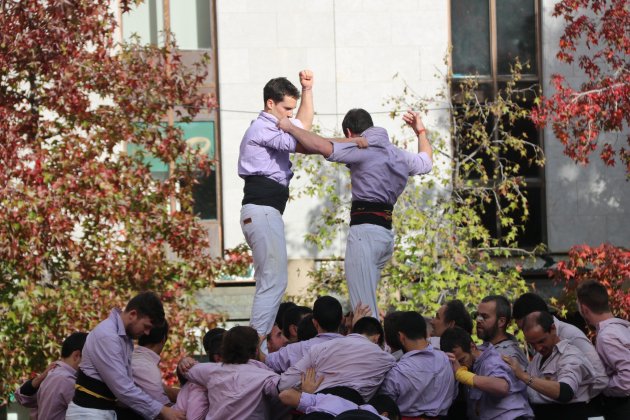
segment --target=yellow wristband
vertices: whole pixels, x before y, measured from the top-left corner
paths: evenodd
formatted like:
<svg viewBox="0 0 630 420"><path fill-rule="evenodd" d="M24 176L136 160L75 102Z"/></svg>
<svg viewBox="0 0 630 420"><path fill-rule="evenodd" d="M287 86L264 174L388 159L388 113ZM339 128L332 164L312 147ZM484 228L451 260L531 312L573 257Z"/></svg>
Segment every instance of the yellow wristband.
<svg viewBox="0 0 630 420"><path fill-rule="evenodd" d="M473 373L468 371L467 367L463 366L459 367L461 368L458 368L455 374L455 379L459 382L464 384L470 387L474 387L473 379L476 375Z"/></svg>

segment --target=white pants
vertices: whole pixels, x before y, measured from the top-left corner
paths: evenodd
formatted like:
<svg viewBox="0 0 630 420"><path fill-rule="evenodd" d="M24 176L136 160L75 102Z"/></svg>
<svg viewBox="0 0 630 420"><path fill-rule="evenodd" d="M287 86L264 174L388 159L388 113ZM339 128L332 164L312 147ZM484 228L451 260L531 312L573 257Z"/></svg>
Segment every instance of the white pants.
<svg viewBox="0 0 630 420"><path fill-rule="evenodd" d="M117 418L116 412L113 410L104 410L89 408L82 407L71 402L70 403L66 412L66 420L116 420Z"/></svg>
<svg viewBox="0 0 630 420"><path fill-rule="evenodd" d="M376 297L376 291L382 269L391 258L394 246L394 235L392 231L380 226L372 224L359 224L350 227L347 242L345 258L345 271L352 308L356 306L358 302L369 305L372 311L372 316L379 319Z"/></svg>
<svg viewBox="0 0 630 420"><path fill-rule="evenodd" d="M271 332L280 303L288 283L287 258L286 243L282 216L278 210L272 207L252 204L245 204L241 210L241 227L247 243L252 251L254 267L254 276L256 283L256 290L251 313L250 324L260 335L266 335Z"/></svg>

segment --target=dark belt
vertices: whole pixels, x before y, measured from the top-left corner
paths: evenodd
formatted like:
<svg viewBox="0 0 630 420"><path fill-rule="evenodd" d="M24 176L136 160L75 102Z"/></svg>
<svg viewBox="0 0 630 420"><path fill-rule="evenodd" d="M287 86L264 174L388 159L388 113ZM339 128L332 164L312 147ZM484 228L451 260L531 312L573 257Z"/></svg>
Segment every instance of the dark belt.
<svg viewBox="0 0 630 420"><path fill-rule="evenodd" d="M390 231L392 228L392 219L393 205L385 203L381 203L361 201L353 201L352 204L350 216L350 226L362 224L372 224L384 227Z"/></svg>
<svg viewBox="0 0 630 420"><path fill-rule="evenodd" d="M114 410L116 406L116 397L107 386L104 382L87 376L79 369L75 387L75 396L74 394L73 402L81 407L104 410Z"/></svg>

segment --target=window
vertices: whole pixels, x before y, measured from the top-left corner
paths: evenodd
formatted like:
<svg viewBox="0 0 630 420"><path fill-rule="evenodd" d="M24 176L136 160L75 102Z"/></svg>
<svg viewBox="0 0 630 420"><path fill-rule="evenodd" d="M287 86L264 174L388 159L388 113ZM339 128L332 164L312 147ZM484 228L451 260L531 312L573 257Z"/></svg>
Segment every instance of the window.
<svg viewBox="0 0 630 420"><path fill-rule="evenodd" d="M538 0L451 0L451 25L453 88L455 93L458 89L458 85L467 79L474 78L479 82L478 97L493 99L510 78L510 66L518 56L521 63L529 63L529 68L523 67L523 76L518 88L538 87L540 81L539 58L539 39ZM529 208L529 217L524 230L517 239L520 247L531 248L545 240L544 197L544 169L528 163L529 156L523 157L507 153L502 156L520 163L519 175L524 177L527 184L525 191L527 195ZM529 119L521 119L510 126L510 133L519 137L525 132L529 141L542 147L542 134ZM496 203L487 204L486 212L482 216L485 225L495 238L502 238L502 230L497 213ZM526 107L532 108L534 104L533 97L526 95L522 100ZM483 158L485 164L492 165L492 160ZM470 179L475 179L475 175L469 175Z"/></svg>

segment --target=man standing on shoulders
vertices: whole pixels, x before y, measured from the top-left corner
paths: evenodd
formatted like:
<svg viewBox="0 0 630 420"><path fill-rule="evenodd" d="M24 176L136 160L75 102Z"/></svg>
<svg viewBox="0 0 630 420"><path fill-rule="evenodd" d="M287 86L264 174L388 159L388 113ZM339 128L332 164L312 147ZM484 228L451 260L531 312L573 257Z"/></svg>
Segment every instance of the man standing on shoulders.
<svg viewBox="0 0 630 420"><path fill-rule="evenodd" d="M370 147L362 149L352 142L340 142L340 139L326 139L295 126L286 119L280 120L278 127L294 136L307 150L317 152L332 162L345 163L350 169L352 188L352 203L345 259L345 270L352 307L356 307L360 303L369 304L374 318L379 317L376 299L376 291L382 269L392 256L394 243L394 235L392 231L392 214L395 203L404 190L410 176L428 173L432 168L432 149L426 136L426 131L418 114L410 111L403 116L404 121L411 126L418 137L418 153L411 153L395 147L390 141L386 129L375 127L369 113L362 109L352 109L345 116L341 126L347 139L364 137Z"/></svg>
<svg viewBox="0 0 630 420"><path fill-rule="evenodd" d="M493 295L483 298L478 306L476 320L476 326L477 336L482 340L493 345L495 350L502 355L509 356L517 360L523 369L527 367L528 361L516 338L511 334L507 333L506 329L511 320L511 305L506 297L498 295Z"/></svg>
<svg viewBox="0 0 630 420"><path fill-rule="evenodd" d="M607 420L615 420L630 419L630 322L613 316L609 307L607 288L593 279L580 284L577 289L578 309L589 325L595 327L597 331L596 344L596 350L604 364L609 380L608 386L604 389L602 398L604 414Z"/></svg>
<svg viewBox="0 0 630 420"><path fill-rule="evenodd" d="M88 336L83 351L76 384L75 394L66 414L68 420L82 419L111 420L116 419L115 409L117 401L130 408L147 419L152 419L160 415L164 419L185 419L185 414L160 403L141 390L133 381L131 362L134 348L133 339L149 333L153 327L162 325L165 321L162 303L155 293L146 291L141 293L130 300L124 311L113 309L108 319L101 322Z"/></svg>
<svg viewBox="0 0 630 420"><path fill-rule="evenodd" d="M301 94L290 81L283 77L270 80L263 89L264 109L248 128L241 142L238 163L238 174L245 180L244 193L240 218L242 231L248 244L252 250L256 288L250 320L251 325L261 337L265 337L271 332L281 299L286 289L288 280L286 242L282 217L289 195L289 183L293 175L291 168L290 153L305 151L292 136L276 128L277 120L284 118L291 118L290 123L310 130L313 119L313 101L312 97L313 73L309 70L302 70L299 75L302 91L302 100L295 119L291 117Z"/></svg>

